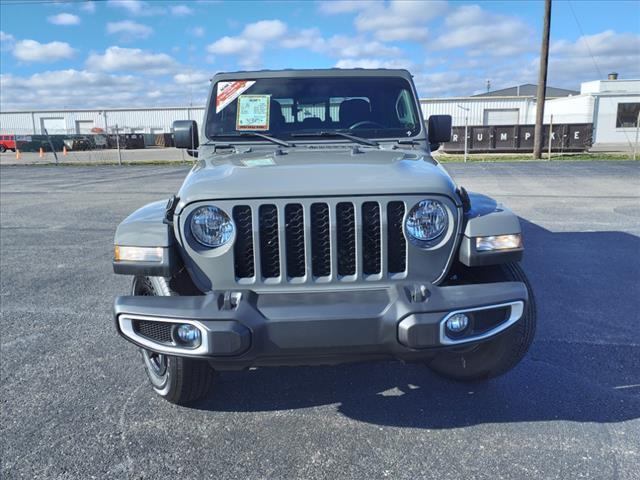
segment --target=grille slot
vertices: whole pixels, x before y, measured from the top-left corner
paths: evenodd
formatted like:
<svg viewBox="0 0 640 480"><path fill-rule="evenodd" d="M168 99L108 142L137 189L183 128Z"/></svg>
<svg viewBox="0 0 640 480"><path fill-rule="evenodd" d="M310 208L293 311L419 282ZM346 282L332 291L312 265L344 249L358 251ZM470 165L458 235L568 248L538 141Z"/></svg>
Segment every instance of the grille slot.
<svg viewBox="0 0 640 480"><path fill-rule="evenodd" d="M380 214L380 208L378 202L365 202L362 206L362 243L363 265L363 273L366 275L381 274L381 237Z"/></svg>
<svg viewBox="0 0 640 480"><path fill-rule="evenodd" d="M403 220L406 213L406 201L392 198L375 197L368 199L330 198L279 200L268 200L264 203L245 199L242 204L229 206L236 229L232 263L229 267L235 269L235 280L243 285L264 282L268 284L290 283L294 284L369 281L404 278L408 273L408 261L409 247L405 236Z"/></svg>
<svg viewBox="0 0 640 480"><path fill-rule="evenodd" d="M388 269L388 273L400 273L406 271L406 251L407 247L405 237L403 233L403 220L405 212L405 207L404 202L398 201L392 201L387 204L387 235L388 243L387 247Z"/></svg>
<svg viewBox="0 0 640 480"><path fill-rule="evenodd" d="M285 227L287 275L292 278L305 276L305 258L304 216L302 204L288 204L285 208Z"/></svg>
<svg viewBox="0 0 640 480"><path fill-rule="evenodd" d="M338 275L343 276L351 276L356 274L356 241L355 218L355 209L353 203L341 202L336 205L336 219L338 260Z"/></svg>
<svg viewBox="0 0 640 480"><path fill-rule="evenodd" d="M315 203L311 205L311 234L312 256L312 271L314 277L330 276L331 272L331 252L329 206L324 203Z"/></svg>
<svg viewBox="0 0 640 480"><path fill-rule="evenodd" d="M171 332L173 324L166 322L160 322L140 320L135 320L133 323L134 331L143 336L157 342L169 344L172 344Z"/></svg>
<svg viewBox="0 0 640 480"><path fill-rule="evenodd" d="M252 215L250 206L236 206L233 210L233 219L236 226L236 238L234 246L234 262L235 274L237 278L250 278L255 275L254 256L254 249L252 233Z"/></svg>
<svg viewBox="0 0 640 480"><path fill-rule="evenodd" d="M280 260L279 249L278 226L278 218L277 207L274 205L261 205L259 208L260 249L261 271L263 278L274 278L280 276Z"/></svg>

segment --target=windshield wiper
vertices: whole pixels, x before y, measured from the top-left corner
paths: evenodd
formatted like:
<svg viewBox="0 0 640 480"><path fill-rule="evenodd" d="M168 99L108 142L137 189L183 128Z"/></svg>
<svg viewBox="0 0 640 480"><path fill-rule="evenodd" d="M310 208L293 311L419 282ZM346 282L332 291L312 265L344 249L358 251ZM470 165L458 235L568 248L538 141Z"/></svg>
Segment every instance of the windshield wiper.
<svg viewBox="0 0 640 480"><path fill-rule="evenodd" d="M339 131L319 131L321 132L307 133L293 133L289 135L292 137L302 137L306 136L313 137L329 137L336 136L345 138L364 145L371 146L379 146L379 143L372 140L367 139Z"/></svg>
<svg viewBox="0 0 640 480"><path fill-rule="evenodd" d="M237 134L227 134L215 135L222 137L258 137L269 141L276 144L286 147L294 147L295 145L284 140L271 136L257 132L242 132Z"/></svg>

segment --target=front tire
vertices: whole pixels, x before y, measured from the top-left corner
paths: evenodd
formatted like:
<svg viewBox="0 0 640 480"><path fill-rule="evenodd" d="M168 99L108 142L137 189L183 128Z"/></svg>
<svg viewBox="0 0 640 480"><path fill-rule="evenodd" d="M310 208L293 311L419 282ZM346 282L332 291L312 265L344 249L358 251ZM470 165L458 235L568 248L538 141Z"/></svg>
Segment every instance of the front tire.
<svg viewBox="0 0 640 480"><path fill-rule="evenodd" d="M207 395L213 385L215 377L215 373L205 360L171 356L157 353L144 349L140 349L144 367L150 382L155 392L170 402L179 405L187 405ZM172 296L179 295L170 287L168 279L161 277L135 277L133 281L133 295L160 296Z"/></svg>
<svg viewBox="0 0 640 480"><path fill-rule="evenodd" d="M472 347L460 347L456 350L451 350L440 353L428 363L429 368L442 376L459 381L473 381L484 380L502 375L516 366L522 359L528 350L534 338L536 327L536 308L534 295L530 284L525 274L518 264L512 263L503 265L469 269L463 269L459 274L462 283L483 283L507 281L516 281L524 283L528 291L529 298L525 305L522 317L511 327L493 338Z"/></svg>

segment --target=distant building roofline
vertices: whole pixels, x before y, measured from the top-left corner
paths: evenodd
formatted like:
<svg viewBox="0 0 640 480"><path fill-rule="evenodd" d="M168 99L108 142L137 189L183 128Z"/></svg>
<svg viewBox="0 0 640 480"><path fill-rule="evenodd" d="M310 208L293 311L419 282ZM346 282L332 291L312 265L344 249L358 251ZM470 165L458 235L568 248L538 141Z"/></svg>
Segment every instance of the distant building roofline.
<svg viewBox="0 0 640 480"><path fill-rule="evenodd" d="M514 86L474 95L472 97L513 97L530 96L537 97L537 85L529 83ZM547 86L546 89L546 97L553 98L575 95L579 95L580 91Z"/></svg>

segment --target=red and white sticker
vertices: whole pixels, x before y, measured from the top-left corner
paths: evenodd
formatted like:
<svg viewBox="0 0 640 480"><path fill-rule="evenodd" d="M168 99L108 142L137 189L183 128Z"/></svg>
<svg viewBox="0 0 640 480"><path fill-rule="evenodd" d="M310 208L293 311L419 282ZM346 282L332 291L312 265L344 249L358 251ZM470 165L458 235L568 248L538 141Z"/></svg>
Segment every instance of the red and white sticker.
<svg viewBox="0 0 640 480"><path fill-rule="evenodd" d="M256 83L256 81L241 80L243 81L238 81L218 82L217 86L216 105L216 113L220 112L236 99L240 95Z"/></svg>

